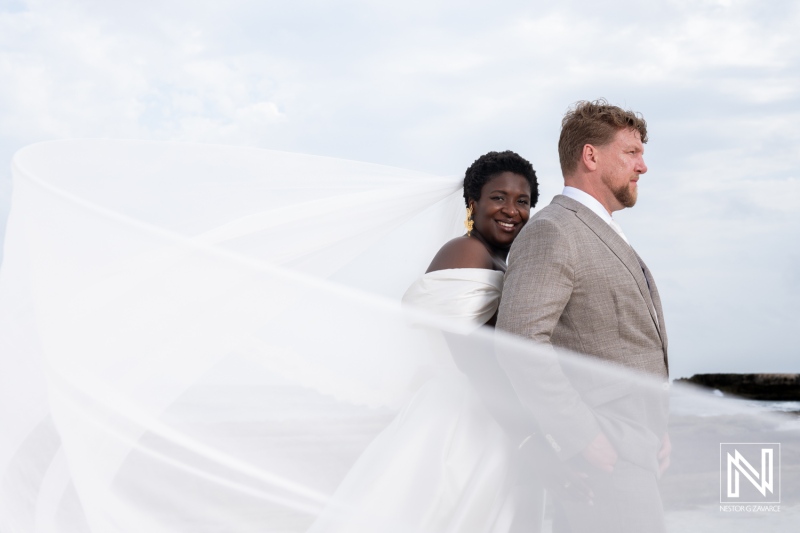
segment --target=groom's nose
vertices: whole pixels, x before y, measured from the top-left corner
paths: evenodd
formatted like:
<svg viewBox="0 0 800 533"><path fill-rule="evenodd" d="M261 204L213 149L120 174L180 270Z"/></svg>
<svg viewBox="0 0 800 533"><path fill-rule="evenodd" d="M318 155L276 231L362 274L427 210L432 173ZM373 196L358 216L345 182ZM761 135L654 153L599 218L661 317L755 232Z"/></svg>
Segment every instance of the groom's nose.
<svg viewBox="0 0 800 533"><path fill-rule="evenodd" d="M643 157L639 156L635 169L636 173L643 174L647 172L648 168L644 161Z"/></svg>

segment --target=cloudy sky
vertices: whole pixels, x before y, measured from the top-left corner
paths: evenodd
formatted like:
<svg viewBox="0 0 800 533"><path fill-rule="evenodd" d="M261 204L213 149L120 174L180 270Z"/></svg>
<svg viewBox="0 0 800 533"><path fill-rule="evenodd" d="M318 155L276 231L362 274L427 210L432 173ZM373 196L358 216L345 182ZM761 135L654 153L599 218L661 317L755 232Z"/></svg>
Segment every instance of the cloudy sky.
<svg viewBox="0 0 800 533"><path fill-rule="evenodd" d="M640 202L617 216L630 240L654 271L664 300L670 336L672 373L675 377L701 372L800 372L800 348L795 334L800 324L800 3L780 0L674 0L649 2L565 0L558 3L500 0L492 2L351 0L275 2L254 0L200 1L0 0L0 220L6 217L11 194L9 163L14 151L31 142L72 137L101 137L186 140L271 148L355 159L450 175L459 174L480 154L493 149L514 149L530 159L540 174L544 206L562 187L556 149L561 115L574 100L601 98L644 113L651 134L645 157L650 169L640 183Z"/></svg>

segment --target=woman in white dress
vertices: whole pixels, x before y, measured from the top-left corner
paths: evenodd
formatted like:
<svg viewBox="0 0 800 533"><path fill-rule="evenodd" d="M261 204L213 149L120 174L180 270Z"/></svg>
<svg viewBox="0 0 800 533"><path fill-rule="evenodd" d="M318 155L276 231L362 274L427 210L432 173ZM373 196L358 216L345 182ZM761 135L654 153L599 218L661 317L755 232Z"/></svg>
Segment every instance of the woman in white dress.
<svg viewBox="0 0 800 533"><path fill-rule="evenodd" d="M456 332L445 334L453 358L466 377L430 379L386 430L381 433L359 459L335 493L332 504L319 518L310 531L355 531L374 530L486 532L540 531L543 511L543 489L520 452L534 424L524 422L507 378L494 360L490 350L477 349L470 332L495 321L510 246L527 221L538 196L537 178L531 164L514 152L488 152L468 167L464 181L464 196L467 208L467 233L446 243L435 256L426 274L413 283L402 299L405 305L418 307L450 319ZM508 392L498 399L497 389ZM494 391L491 397L480 388Z"/></svg>

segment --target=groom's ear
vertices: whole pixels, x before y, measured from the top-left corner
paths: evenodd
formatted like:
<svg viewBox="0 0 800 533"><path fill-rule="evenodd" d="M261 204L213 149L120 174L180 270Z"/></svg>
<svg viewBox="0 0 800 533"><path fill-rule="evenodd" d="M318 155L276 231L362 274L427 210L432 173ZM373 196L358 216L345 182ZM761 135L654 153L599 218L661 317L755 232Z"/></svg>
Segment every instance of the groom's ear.
<svg viewBox="0 0 800 533"><path fill-rule="evenodd" d="M585 166L587 170L592 171L596 171L598 162L598 157L599 153L596 147L590 144L584 144L581 157L581 163Z"/></svg>

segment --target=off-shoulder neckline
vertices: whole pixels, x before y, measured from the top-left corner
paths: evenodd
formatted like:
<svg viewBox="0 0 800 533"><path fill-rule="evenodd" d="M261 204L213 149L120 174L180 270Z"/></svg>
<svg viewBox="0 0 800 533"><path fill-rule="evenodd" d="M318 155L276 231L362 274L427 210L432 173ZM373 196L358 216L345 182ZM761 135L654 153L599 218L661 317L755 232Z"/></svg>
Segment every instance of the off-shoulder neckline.
<svg viewBox="0 0 800 533"><path fill-rule="evenodd" d="M467 274L478 274L487 273L486 276L491 277L495 275L504 276L504 272L498 270L468 267L470 268L456 268L437 270L425 273L424 277L442 277L451 276L458 273Z"/></svg>

